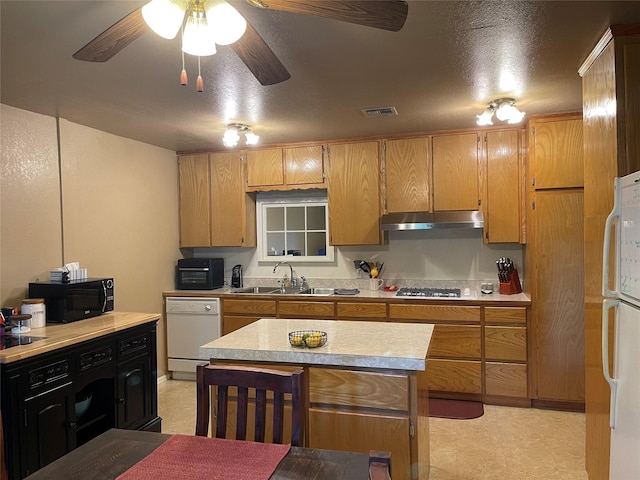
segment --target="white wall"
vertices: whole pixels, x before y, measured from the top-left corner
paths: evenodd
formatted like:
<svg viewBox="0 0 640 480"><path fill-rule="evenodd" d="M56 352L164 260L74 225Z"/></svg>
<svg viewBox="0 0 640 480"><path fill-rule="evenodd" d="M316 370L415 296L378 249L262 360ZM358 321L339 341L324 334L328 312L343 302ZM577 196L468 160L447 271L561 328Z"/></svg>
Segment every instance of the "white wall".
<svg viewBox="0 0 640 480"><path fill-rule="evenodd" d="M66 262L79 261L92 277L115 277L115 310L162 313L162 291L174 289L174 262L179 257L177 160L174 152L79 125L2 105L0 110L2 131L2 158L0 264L0 305L17 307L28 294L28 282L48 278L48 272ZM161 320L158 329L158 367L161 375L166 371L166 343L165 326Z"/></svg>

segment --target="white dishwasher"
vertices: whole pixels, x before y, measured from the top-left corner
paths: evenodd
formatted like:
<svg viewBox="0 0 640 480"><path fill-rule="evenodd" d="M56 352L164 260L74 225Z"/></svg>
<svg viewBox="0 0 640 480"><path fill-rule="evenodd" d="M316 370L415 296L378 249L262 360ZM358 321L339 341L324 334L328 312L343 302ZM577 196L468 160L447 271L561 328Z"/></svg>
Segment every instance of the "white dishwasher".
<svg viewBox="0 0 640 480"><path fill-rule="evenodd" d="M173 372L173 379L195 380L196 365L210 360L207 358L199 358L199 347L221 337L221 327L220 302L218 298L188 297L166 297L167 331L168 369Z"/></svg>

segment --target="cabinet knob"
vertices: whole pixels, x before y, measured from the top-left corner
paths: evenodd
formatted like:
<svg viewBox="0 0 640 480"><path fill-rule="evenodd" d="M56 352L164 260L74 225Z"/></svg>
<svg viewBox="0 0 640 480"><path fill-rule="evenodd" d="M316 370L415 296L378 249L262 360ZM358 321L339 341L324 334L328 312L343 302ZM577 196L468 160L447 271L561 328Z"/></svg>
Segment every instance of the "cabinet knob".
<svg viewBox="0 0 640 480"><path fill-rule="evenodd" d="M75 422L71 422L69 425L69 426L72 430L76 430L77 426L77 423Z"/></svg>
<svg viewBox="0 0 640 480"><path fill-rule="evenodd" d="M125 398L119 398L118 401L118 403L122 404L126 403L126 402Z"/></svg>

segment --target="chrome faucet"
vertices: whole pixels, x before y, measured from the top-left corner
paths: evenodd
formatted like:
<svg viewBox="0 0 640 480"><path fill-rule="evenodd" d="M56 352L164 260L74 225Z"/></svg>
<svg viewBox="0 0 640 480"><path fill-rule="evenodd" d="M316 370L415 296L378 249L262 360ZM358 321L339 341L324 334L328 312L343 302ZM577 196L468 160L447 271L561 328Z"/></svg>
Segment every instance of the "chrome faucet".
<svg viewBox="0 0 640 480"><path fill-rule="evenodd" d="M297 286L297 280L294 276L294 271L292 265L288 262L279 262L274 266L273 273L276 273L277 268L282 265L287 265L290 269L290 278L291 286ZM283 280L280 288L283 292L285 288L285 284Z"/></svg>

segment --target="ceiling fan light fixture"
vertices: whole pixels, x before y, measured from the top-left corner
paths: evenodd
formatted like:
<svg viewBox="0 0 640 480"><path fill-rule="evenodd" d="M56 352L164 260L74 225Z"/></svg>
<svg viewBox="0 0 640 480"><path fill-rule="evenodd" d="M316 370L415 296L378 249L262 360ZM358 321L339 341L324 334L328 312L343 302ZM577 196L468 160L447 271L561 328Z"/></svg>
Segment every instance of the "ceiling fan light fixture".
<svg viewBox="0 0 640 480"><path fill-rule="evenodd" d="M185 23L182 41L182 50L186 53L196 56L209 56L216 53L215 38L213 30L209 24L203 8L193 5Z"/></svg>
<svg viewBox="0 0 640 480"><path fill-rule="evenodd" d="M185 0L152 0L142 7L142 14L143 18L149 27L158 35L166 39L171 39L175 38L183 22L188 2Z"/></svg>
<svg viewBox="0 0 640 480"><path fill-rule="evenodd" d="M206 16L210 26L212 28L215 41L218 45L228 45L234 43L245 33L247 25L246 21L242 15L233 7L224 0L208 0L205 5Z"/></svg>

